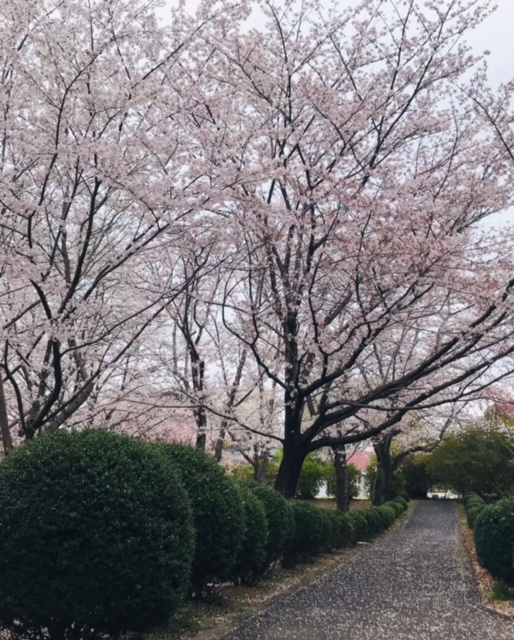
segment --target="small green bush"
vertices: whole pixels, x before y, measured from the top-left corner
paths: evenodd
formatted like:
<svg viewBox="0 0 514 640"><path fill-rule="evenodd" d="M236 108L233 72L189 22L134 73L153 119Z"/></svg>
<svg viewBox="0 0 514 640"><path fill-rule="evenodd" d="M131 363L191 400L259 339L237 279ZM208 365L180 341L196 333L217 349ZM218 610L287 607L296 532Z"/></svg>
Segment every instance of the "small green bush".
<svg viewBox="0 0 514 640"><path fill-rule="evenodd" d="M341 547L348 547L353 546L357 543L356 532L353 520L349 515L351 514L335 510L337 516L338 524L338 536L340 537Z"/></svg>
<svg viewBox="0 0 514 640"><path fill-rule="evenodd" d="M352 511L347 514L352 520L354 526L356 542L368 540L370 534L368 521L365 515L360 511Z"/></svg>
<svg viewBox="0 0 514 640"><path fill-rule="evenodd" d="M356 497L359 493L361 473L357 467L350 462L347 467L348 496L350 500ZM334 465L331 464L327 466L326 473L326 480L327 484L326 488L327 496L336 496L336 477Z"/></svg>
<svg viewBox="0 0 514 640"><path fill-rule="evenodd" d="M178 608L187 589L194 548L194 533L188 497L172 464L146 443L103 431L60 432L37 439L19 448L0 465L0 625L26 638L101 638L129 631L143 631L151 626L165 622Z"/></svg>
<svg viewBox="0 0 514 640"><path fill-rule="evenodd" d="M400 504L402 507L402 512L403 512L407 511L408 507L408 503L404 498L400 496L396 496L393 501L394 502Z"/></svg>
<svg viewBox="0 0 514 640"><path fill-rule="evenodd" d="M467 519L469 526L473 529L479 516L486 507L486 503L479 505L473 505L466 511Z"/></svg>
<svg viewBox="0 0 514 640"><path fill-rule="evenodd" d="M262 503L249 488L241 487L240 490L244 511L245 531L241 545L238 551L233 573L233 580L235 584L256 585L265 574L267 570L267 552L268 526L264 507Z"/></svg>
<svg viewBox="0 0 514 640"><path fill-rule="evenodd" d="M292 501L291 504L293 509L295 521L295 532L293 538L284 554L284 562L285 566L293 566L296 562L308 559L317 555L326 548L327 532L326 524L327 520L322 510L302 502Z"/></svg>
<svg viewBox="0 0 514 640"><path fill-rule="evenodd" d="M376 535L381 532L383 528L382 523L382 519L378 512L377 512L375 508L370 508L372 509L367 509L362 512L366 518L368 522L369 535L372 536Z"/></svg>
<svg viewBox="0 0 514 640"><path fill-rule="evenodd" d="M196 548L193 563L191 581L194 595L200 596L209 584L223 582L232 579L232 573L244 532L244 515L242 501L237 487L213 458L201 450L180 444L157 444L153 446L163 452L179 471L191 501L196 532Z"/></svg>
<svg viewBox="0 0 514 640"><path fill-rule="evenodd" d="M514 536L514 499L505 499L495 504L484 508L475 523L474 534L477 555L481 565L490 572L493 577L503 579L510 585L514 582L513 556Z"/></svg>
<svg viewBox="0 0 514 640"><path fill-rule="evenodd" d="M315 458L307 457L303 464L297 487L297 497L304 499L314 499L318 494L325 481L327 474L327 464Z"/></svg>
<svg viewBox="0 0 514 640"><path fill-rule="evenodd" d="M267 557L266 562L269 567L275 562L281 558L288 543L294 536L294 528L295 524L293 511L287 500L279 493L272 488L262 485L253 485L252 490L256 496L263 504L266 516L268 528Z"/></svg>
<svg viewBox="0 0 514 640"><path fill-rule="evenodd" d="M401 515L404 511L404 509L403 505L396 501L389 501L387 502L381 506L386 506L390 507L394 510L395 514L395 519Z"/></svg>
<svg viewBox="0 0 514 640"><path fill-rule="evenodd" d="M477 494L473 492L469 492L463 496L463 500L466 512L468 523L471 528L473 528L479 515L483 511L486 506L486 504L482 498Z"/></svg>
<svg viewBox="0 0 514 640"><path fill-rule="evenodd" d="M285 527L286 534L285 538L284 549L290 544L294 537L295 531L295 523L294 510L291 501L285 500L285 509L286 529Z"/></svg>
<svg viewBox="0 0 514 640"><path fill-rule="evenodd" d="M407 504L410 500L410 497L407 491L401 491L398 495L398 497L400 497L404 499Z"/></svg>
<svg viewBox="0 0 514 640"><path fill-rule="evenodd" d="M327 513L331 521L332 528L331 533L331 542L330 549L339 549L345 546L350 546L351 542L351 534L348 529L348 526L345 526L346 521L342 512L335 510L327 510Z"/></svg>
<svg viewBox="0 0 514 640"><path fill-rule="evenodd" d="M396 512L394 508L387 504L377 507L377 509L383 517L384 528L389 528L394 522L396 518Z"/></svg>
<svg viewBox="0 0 514 640"><path fill-rule="evenodd" d="M334 516L335 514L335 510L329 509L317 508L318 516L320 519L323 532L323 549L326 551L331 551L337 548L338 540L337 522Z"/></svg>

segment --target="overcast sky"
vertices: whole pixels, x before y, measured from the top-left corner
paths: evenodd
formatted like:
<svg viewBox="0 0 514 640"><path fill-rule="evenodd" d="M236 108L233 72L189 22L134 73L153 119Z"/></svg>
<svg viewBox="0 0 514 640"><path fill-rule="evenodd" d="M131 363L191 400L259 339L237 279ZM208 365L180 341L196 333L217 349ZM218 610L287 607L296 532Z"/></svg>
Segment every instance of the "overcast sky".
<svg viewBox="0 0 514 640"><path fill-rule="evenodd" d="M497 4L497 10L476 30L468 34L468 40L472 45L477 53L487 50L492 51L489 57L490 81L493 86L510 79L514 77L514 0L497 0L491 4ZM186 6L193 8L198 4L198 0L186 0ZM345 4L357 4L359 0L340 0ZM165 0L168 7L177 3L178 0ZM158 12L164 16L168 11L164 8Z"/></svg>

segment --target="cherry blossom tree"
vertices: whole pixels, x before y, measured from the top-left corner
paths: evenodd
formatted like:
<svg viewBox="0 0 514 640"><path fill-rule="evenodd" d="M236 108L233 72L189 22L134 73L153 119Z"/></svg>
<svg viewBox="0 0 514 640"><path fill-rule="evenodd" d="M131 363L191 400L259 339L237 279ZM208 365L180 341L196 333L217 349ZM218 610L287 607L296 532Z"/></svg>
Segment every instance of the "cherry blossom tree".
<svg viewBox="0 0 514 640"><path fill-rule="evenodd" d="M234 29L222 37L210 29L204 35L209 57L200 59L209 97L199 131L216 169L223 167L230 188L218 213L226 219L226 235L240 249L233 259L234 282L222 300L225 327L244 344L267 379L281 389L284 399L283 456L276 487L292 497L305 455L320 448L347 444L378 435L415 410L425 410L481 389L512 371L512 233L494 231L483 224L491 215L505 210L513 201L508 154L498 145L493 129L459 84L479 63L462 38L488 15L488 4L470 0L448 0L421 7L419 2L363 2L356 8L341 9L318 2L266 2L249 3L263 13L268 21L262 30ZM375 371L374 350L393 354L399 339L410 346L406 367L391 367L384 379L366 374Z"/></svg>
<svg viewBox="0 0 514 640"><path fill-rule="evenodd" d="M0 183L0 341L0 423L5 452L12 448L12 429L16 427L22 438L30 439L42 429L51 430L93 414L104 388L124 394L128 374L135 374L146 330L186 284L181 268L180 251L188 245L214 195L212 179L205 173L202 155L193 148L188 132L197 101L194 81L185 75L180 61L202 45L198 37L205 25L216 22L219 32L238 15L228 3L205 2L195 19L178 10L170 27L158 26L152 0L29 0L22 2L7 0L0 7L0 112L1 132Z"/></svg>

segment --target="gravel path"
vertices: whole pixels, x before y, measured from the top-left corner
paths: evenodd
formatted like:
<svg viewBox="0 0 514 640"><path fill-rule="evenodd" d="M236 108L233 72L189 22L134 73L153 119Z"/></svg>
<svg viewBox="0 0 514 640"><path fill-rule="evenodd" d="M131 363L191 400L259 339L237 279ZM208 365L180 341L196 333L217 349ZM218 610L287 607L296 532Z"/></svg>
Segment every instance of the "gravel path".
<svg viewBox="0 0 514 640"><path fill-rule="evenodd" d="M242 627L226 636L223 640L494 640L514 640L514 622L483 609L459 536L455 505L447 502L419 502L408 523L398 532L375 542L336 570L290 596L279 599L267 611L248 620Z"/></svg>

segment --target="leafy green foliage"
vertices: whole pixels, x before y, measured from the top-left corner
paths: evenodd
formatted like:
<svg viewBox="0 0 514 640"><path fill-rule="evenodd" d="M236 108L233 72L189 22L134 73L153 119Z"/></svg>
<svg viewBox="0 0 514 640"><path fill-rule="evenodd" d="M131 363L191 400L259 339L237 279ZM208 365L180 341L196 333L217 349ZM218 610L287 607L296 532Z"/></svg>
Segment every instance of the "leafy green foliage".
<svg viewBox="0 0 514 640"><path fill-rule="evenodd" d="M263 485L254 485L252 490L256 496L262 503L265 511L268 528L268 538L266 548L267 557L266 562L268 566L282 557L285 548L294 534L295 521L292 508L283 496L273 489Z"/></svg>
<svg viewBox="0 0 514 640"><path fill-rule="evenodd" d="M287 548L284 555L284 565L291 566L299 561L308 559L317 555L323 550L327 548L327 540L330 534L328 528L329 519L324 511L309 504L303 502L291 501L295 520L295 530L294 535Z"/></svg>
<svg viewBox="0 0 514 640"><path fill-rule="evenodd" d="M499 432L474 429L456 437L445 441L433 453L428 464L428 470L436 476L438 485L451 489L462 494L468 491L476 492L484 498L498 498L508 494L514 490L514 442L509 435Z"/></svg>
<svg viewBox="0 0 514 640"><path fill-rule="evenodd" d="M384 528L389 528L394 522L397 516L396 510L389 504L385 504L383 505L377 508L377 509L381 515L384 524Z"/></svg>
<svg viewBox="0 0 514 640"><path fill-rule="evenodd" d="M268 529L265 509L262 503L250 489L242 486L240 490L244 511L245 533L237 554L236 562L233 571L233 581L237 584L255 585L265 574L268 567L267 556Z"/></svg>
<svg viewBox="0 0 514 640"><path fill-rule="evenodd" d="M514 583L513 555L514 549L514 498L503 500L493 505L483 508L475 523L474 534L477 555L481 565L489 571L493 577L502 579L510 584Z"/></svg>
<svg viewBox="0 0 514 640"><path fill-rule="evenodd" d="M473 492L469 492L465 494L463 500L466 512L468 523L471 528L474 528L477 519L480 514L485 508L487 506L484 500L477 494Z"/></svg>
<svg viewBox="0 0 514 640"><path fill-rule="evenodd" d="M356 542L360 541L364 541L368 539L370 535L370 531L368 521L365 515L360 511L352 511L347 514L349 518L351 518L354 528L355 532L355 536Z"/></svg>
<svg viewBox="0 0 514 640"><path fill-rule="evenodd" d="M356 466L351 463L347 464L348 486L348 495L350 500L358 496L360 483L361 473ZM329 464L326 471L327 493L328 496L335 496L336 492L336 476L333 464Z"/></svg>
<svg viewBox="0 0 514 640"><path fill-rule="evenodd" d="M397 512L397 516L401 515L405 510L406 512L409 507L406 500L400 496L397 496L390 501L391 502L386 502L386 504L391 504L391 505ZM398 507L401 507L401 510L398 514Z"/></svg>
<svg viewBox="0 0 514 640"><path fill-rule="evenodd" d="M372 501L373 499L373 491L375 484L377 472L377 463L375 458L369 465L364 475L366 488ZM398 495L405 490L406 482L401 470L394 471L391 490L392 494L390 495Z"/></svg>
<svg viewBox="0 0 514 640"><path fill-rule="evenodd" d="M431 454L423 454L421 455L413 455L407 458L402 464L400 468L405 480L405 491L407 498L422 499L426 498L429 491L435 483L434 474L430 472L428 464L431 458Z"/></svg>
<svg viewBox="0 0 514 640"><path fill-rule="evenodd" d="M128 631L142 631L153 625L165 622L177 609L187 589L194 548L194 534L188 497L173 466L151 446L133 439L101 431L86 431L79 433L60 432L40 438L20 448L0 465L0 617L1 625L30 638L61 638L66 636L96 638Z"/></svg>
<svg viewBox="0 0 514 640"><path fill-rule="evenodd" d="M244 515L242 501L237 487L213 458L201 450L179 444L157 444L153 446L163 452L179 471L191 501L196 532L196 547L192 571L192 585L195 595L200 595L208 584L230 580L239 548L244 535Z"/></svg>
<svg viewBox="0 0 514 640"><path fill-rule="evenodd" d="M327 477L327 464L322 461L311 456L308 456L305 460L303 464L297 487L297 497L304 499L312 499L317 496Z"/></svg>
<svg viewBox="0 0 514 640"><path fill-rule="evenodd" d="M384 527L382 525L382 519L380 515L375 508L367 509L362 511L368 522L369 535L371 536L376 535L382 531Z"/></svg>

